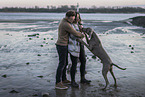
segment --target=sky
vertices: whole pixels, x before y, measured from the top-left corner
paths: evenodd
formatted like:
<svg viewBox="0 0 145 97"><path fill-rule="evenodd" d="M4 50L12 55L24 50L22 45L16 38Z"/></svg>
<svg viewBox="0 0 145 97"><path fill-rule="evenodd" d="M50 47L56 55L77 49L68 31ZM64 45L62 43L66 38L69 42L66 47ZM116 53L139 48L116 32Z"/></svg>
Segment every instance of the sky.
<svg viewBox="0 0 145 97"><path fill-rule="evenodd" d="M0 8L5 7L32 7L37 6L42 7L46 8L45 7L53 5L54 6L58 7L62 5L69 5L67 6L73 5L77 5L78 2L79 4L79 6L82 7L88 7L86 8L94 6L98 7L103 6L107 7L112 6L123 6L138 5L145 5L145 0L0 0Z"/></svg>

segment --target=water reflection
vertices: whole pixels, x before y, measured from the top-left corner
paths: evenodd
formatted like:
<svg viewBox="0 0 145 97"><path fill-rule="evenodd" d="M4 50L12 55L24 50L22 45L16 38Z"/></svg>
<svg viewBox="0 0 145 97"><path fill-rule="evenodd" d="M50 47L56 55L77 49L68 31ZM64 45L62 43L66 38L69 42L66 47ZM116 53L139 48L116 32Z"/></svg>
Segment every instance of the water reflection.
<svg viewBox="0 0 145 97"><path fill-rule="evenodd" d="M67 97L67 90L59 90L55 89L55 91L56 97Z"/></svg>

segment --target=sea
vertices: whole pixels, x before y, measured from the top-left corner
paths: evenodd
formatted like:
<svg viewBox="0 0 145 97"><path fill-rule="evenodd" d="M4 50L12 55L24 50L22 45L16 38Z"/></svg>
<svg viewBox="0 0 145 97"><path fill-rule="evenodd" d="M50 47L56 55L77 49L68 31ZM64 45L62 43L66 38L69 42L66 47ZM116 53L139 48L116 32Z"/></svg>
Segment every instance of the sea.
<svg viewBox="0 0 145 97"><path fill-rule="evenodd" d="M58 63L58 56L55 44L57 40L58 36L58 27L61 20L65 17L65 13L0 13L0 94L4 97L31 97L35 93L44 91L51 92L54 90L55 76L56 70ZM132 17L141 16L145 16L145 14L136 13L130 14L132 13L117 13L113 14L105 13L80 13L84 29L85 28L90 27L94 30L100 39L103 46L106 51L114 63L122 67L127 68L127 71L121 71L114 67L114 71L117 78L120 89L121 92L114 94L114 97L119 95L125 97L129 96L136 97L141 97L145 96L144 91L145 81L145 77L144 73L145 69L145 28L133 25L130 22ZM87 58L86 67L86 75L88 79L92 80L92 89L88 85L88 91L90 89L98 91L96 87L103 87L105 83L101 73L101 69L102 67L101 62L98 58L94 58L92 53L85 47L86 60ZM76 81L78 82L80 78L79 67L79 62L77 69ZM20 92L12 94L9 92L13 90ZM113 80L111 80L112 76L107 76L111 81L109 82L113 84ZM91 97L94 97L95 92L90 92ZM102 97L105 96L100 92L99 96ZM69 59L69 65L71 62ZM82 95L80 92L78 95ZM79 92L78 90L75 92ZM111 86L112 92L113 91Z"/></svg>
<svg viewBox="0 0 145 97"><path fill-rule="evenodd" d="M59 23L61 19L65 17L65 13L0 13L0 35L6 34L8 36L9 34L9 36L13 33L17 34L15 35L22 34L23 34L27 36L32 34L53 33L49 35L52 38L57 39L57 32ZM122 14L124 13L118 14L92 13L80 13L82 20L83 26L85 27L89 27L93 28L96 33L99 34L124 34L133 33L143 35L144 32L145 34L145 29L141 27L138 27L133 25L129 22L131 17L132 18L138 16L145 16L145 14L136 13L132 14ZM3 36L1 36L0 42L1 40L0 47L0 52L6 52L4 51L11 52L18 52L18 50L15 51L15 49L12 50L13 47L7 48L7 44L4 43L6 42L5 40ZM27 37L31 39L34 37ZM13 42L8 40L7 40L9 42ZM19 47L22 49L25 49L23 48ZM5 42L3 42L4 40Z"/></svg>

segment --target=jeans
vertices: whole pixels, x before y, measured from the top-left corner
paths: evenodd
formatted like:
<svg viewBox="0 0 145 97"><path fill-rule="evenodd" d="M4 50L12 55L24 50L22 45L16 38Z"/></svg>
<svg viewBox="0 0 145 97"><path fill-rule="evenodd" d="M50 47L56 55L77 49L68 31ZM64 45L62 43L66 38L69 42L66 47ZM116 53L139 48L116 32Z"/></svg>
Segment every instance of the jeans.
<svg viewBox="0 0 145 97"><path fill-rule="evenodd" d="M56 73L56 84L67 79L66 76L66 68L68 64L68 47L66 46L56 45L56 47L58 54L59 58L59 62Z"/></svg>
<svg viewBox="0 0 145 97"><path fill-rule="evenodd" d="M81 64L80 67L81 79L84 79L85 77L85 72L86 62L86 58L85 54L84 45L83 46L80 42L80 54L79 59Z"/></svg>
<svg viewBox="0 0 145 97"><path fill-rule="evenodd" d="M77 67L78 57L76 57L70 54L70 59L71 57L72 64L70 72L71 78L71 82L75 81L76 68Z"/></svg>
<svg viewBox="0 0 145 97"><path fill-rule="evenodd" d="M72 82L75 81L75 77L77 64L78 60L79 59L81 63L80 68L80 73L82 81L84 78L85 80L85 71L86 63L86 59L85 54L84 45L80 44L80 53L79 58L74 56L70 54L70 57L72 62L72 66L70 71L71 79Z"/></svg>

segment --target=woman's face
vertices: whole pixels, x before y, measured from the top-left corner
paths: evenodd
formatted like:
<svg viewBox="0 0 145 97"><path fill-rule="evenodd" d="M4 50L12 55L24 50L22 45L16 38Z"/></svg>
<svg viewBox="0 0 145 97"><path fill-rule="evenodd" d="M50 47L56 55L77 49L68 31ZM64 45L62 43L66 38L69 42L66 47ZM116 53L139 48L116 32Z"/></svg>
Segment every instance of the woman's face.
<svg viewBox="0 0 145 97"><path fill-rule="evenodd" d="M79 17L79 13L78 15L77 13L76 22L79 22L80 21Z"/></svg>

